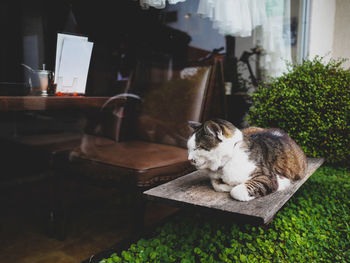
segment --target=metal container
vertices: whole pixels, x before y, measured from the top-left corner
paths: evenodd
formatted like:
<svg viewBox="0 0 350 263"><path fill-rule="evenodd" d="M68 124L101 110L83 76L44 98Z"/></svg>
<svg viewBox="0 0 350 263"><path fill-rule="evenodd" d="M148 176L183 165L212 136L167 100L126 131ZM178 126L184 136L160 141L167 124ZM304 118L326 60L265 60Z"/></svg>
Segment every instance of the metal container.
<svg viewBox="0 0 350 263"><path fill-rule="evenodd" d="M34 70L28 66L24 64L21 64L29 70L28 81L30 88L30 95L34 95L45 96L51 95L50 93L53 83L53 79L54 73L51 71L45 69L45 64L43 64L43 69L41 70Z"/></svg>

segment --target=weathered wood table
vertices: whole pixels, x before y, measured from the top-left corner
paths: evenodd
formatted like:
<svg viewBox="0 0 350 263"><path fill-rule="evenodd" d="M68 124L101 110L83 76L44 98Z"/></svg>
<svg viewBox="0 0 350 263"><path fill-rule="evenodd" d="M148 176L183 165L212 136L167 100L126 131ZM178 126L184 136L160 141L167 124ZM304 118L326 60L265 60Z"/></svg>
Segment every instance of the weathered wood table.
<svg viewBox="0 0 350 263"><path fill-rule="evenodd" d="M260 198L255 199L247 202L242 202L234 200L228 193L221 193L214 191L207 176L202 171L196 171L144 192L148 199L153 200L161 201L176 205L202 208L220 212L232 213L238 217L247 219L247 222L255 222L261 224L268 224L274 216L282 207L303 184L323 163L324 159L308 158L308 169L304 178L296 182L283 191L279 191Z"/></svg>

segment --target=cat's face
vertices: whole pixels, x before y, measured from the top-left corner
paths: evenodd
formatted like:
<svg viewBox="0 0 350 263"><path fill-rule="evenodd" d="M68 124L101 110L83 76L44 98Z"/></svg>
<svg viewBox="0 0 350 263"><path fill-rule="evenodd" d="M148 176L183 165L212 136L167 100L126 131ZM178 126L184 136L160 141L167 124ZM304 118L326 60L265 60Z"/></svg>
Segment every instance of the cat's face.
<svg viewBox="0 0 350 263"><path fill-rule="evenodd" d="M189 139L187 143L188 151L188 158L191 163L198 169L209 169L215 171L222 166L226 159L229 158L232 151L232 141L234 137L236 129L232 124L226 121L220 120L212 120L206 122L203 124L190 124L194 131L192 135Z"/></svg>

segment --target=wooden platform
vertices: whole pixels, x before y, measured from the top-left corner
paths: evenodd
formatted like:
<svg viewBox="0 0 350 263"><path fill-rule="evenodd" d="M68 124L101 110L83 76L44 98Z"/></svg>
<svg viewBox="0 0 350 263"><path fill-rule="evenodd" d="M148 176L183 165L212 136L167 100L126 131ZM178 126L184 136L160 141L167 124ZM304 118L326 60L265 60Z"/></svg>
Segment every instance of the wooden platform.
<svg viewBox="0 0 350 263"><path fill-rule="evenodd" d="M162 201L172 204L213 210L214 211L231 213L239 217L262 224L268 224L274 216L299 188L323 163L324 159L312 159L308 158L308 167L306 176L283 191L276 192L264 197L259 198L246 202L235 201L228 193L219 193L213 190L209 179L203 172L199 171L194 172L144 192L148 199Z"/></svg>

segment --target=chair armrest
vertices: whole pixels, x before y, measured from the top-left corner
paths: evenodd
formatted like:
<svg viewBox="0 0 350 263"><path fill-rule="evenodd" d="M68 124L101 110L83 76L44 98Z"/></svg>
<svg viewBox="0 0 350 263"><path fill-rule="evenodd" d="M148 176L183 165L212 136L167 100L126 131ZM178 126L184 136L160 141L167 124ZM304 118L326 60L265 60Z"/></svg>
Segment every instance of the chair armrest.
<svg viewBox="0 0 350 263"><path fill-rule="evenodd" d="M85 134L108 138L116 141L120 141L120 133L121 125L125 118L125 109L131 101L141 101L141 99L138 95L129 93L123 93L112 97L107 100L98 112L91 112L87 118L84 130Z"/></svg>

